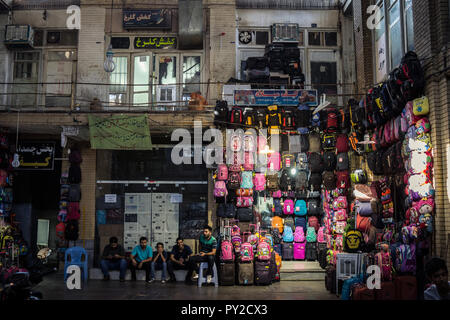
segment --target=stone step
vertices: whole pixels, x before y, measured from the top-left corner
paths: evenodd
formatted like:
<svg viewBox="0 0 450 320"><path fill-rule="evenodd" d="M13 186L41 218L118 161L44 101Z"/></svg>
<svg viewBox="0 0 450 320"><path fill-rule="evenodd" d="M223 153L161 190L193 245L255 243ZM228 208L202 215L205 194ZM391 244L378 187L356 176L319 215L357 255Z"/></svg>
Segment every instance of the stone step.
<svg viewBox="0 0 450 320"><path fill-rule="evenodd" d="M280 275L281 281L325 281L325 271L320 266L318 262L314 261L283 261L282 266L280 271Z"/></svg>
<svg viewBox="0 0 450 320"><path fill-rule="evenodd" d="M89 279L95 280L99 280L103 279L103 274L100 268L90 268L89 271ZM184 281L186 276L187 272L186 270L174 270L175 278L176 276L177 281ZM145 271L141 270L136 270L136 280L141 281L145 281ZM120 272L115 270L111 270L113 271L109 271L110 279L113 280L119 280ZM155 270L155 280L161 280L162 270ZM127 270L125 280L131 280L131 274L130 270ZM167 279L170 276L166 275Z"/></svg>

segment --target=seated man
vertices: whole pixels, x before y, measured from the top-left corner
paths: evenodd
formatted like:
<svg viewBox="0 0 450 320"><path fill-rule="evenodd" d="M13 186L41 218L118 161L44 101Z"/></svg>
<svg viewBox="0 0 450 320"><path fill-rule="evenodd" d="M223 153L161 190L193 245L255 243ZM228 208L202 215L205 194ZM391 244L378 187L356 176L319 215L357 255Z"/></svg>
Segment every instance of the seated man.
<svg viewBox="0 0 450 320"><path fill-rule="evenodd" d="M150 263L152 259L153 254L151 246L147 245L147 237L140 237L140 245L136 246L133 250L131 254L131 263L130 268L132 275L132 281L136 281L136 269L141 269L145 270L146 274L146 282L151 283L150 278Z"/></svg>
<svg viewBox="0 0 450 320"><path fill-rule="evenodd" d="M198 255L194 255L190 257L188 265L188 272L185 281L186 284L191 284L195 283L190 279L194 270L197 270L198 274L198 263L203 262L208 262L208 266L207 277L209 283L213 273L213 267L215 258L217 243L216 239L212 235L212 228L209 226L205 226L203 230L203 234L201 235L199 240L200 244L200 252Z"/></svg>
<svg viewBox="0 0 450 320"><path fill-rule="evenodd" d="M448 270L445 261L439 258L433 258L425 265L425 271L427 276L432 284L424 293L424 300L450 300L450 283L448 280Z"/></svg>
<svg viewBox="0 0 450 320"><path fill-rule="evenodd" d="M189 258L192 254L192 251L190 247L184 244L184 240L180 237L176 241L177 245L173 246L172 252L171 250L170 258L167 265L170 278L169 282L175 282L176 278L173 270L180 270L188 268L188 264Z"/></svg>
<svg viewBox="0 0 450 320"><path fill-rule="evenodd" d="M118 238L113 236L109 240L109 244L104 247L101 263L101 268L104 276L103 280L107 281L110 280L109 270L120 270L120 281L123 282L125 278L127 266L127 262L125 259L125 253L123 248L118 242Z"/></svg>
<svg viewBox="0 0 450 320"><path fill-rule="evenodd" d="M154 255L153 260L151 263L151 278L150 282L153 282L155 279L155 270L162 270L161 283L166 283L167 265L168 255L166 251L165 252L163 243L157 243L155 257Z"/></svg>

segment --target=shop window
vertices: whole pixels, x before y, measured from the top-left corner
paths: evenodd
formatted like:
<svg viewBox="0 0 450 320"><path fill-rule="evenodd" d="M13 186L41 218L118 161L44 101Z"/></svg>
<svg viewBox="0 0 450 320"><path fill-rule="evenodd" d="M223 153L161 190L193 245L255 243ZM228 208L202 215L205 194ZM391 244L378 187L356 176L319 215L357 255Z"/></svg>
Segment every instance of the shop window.
<svg viewBox="0 0 450 320"><path fill-rule="evenodd" d="M321 32L310 32L312 31L308 32L308 44L311 46L320 46L322 45L321 38Z"/></svg>
<svg viewBox="0 0 450 320"><path fill-rule="evenodd" d="M324 33L325 37L325 46L337 46L337 32L326 32Z"/></svg>
<svg viewBox="0 0 450 320"><path fill-rule="evenodd" d="M400 62L401 58L403 54L402 45L402 33L400 19L400 2L401 1L397 0L392 6L389 10L389 30L390 52L391 66L396 67Z"/></svg>
<svg viewBox="0 0 450 320"><path fill-rule="evenodd" d="M111 40L111 44L113 49L129 49L130 45L130 38L128 37L112 37Z"/></svg>
<svg viewBox="0 0 450 320"><path fill-rule="evenodd" d="M406 47L407 51L413 51L415 47L414 46L414 34L413 15L412 0L405 0L405 5L404 3L405 11L405 16L404 20L405 20L406 43Z"/></svg>
<svg viewBox="0 0 450 320"><path fill-rule="evenodd" d="M109 100L109 103L113 105L123 105L127 103L127 95L128 73L128 58L126 57L115 56L113 59L116 66L115 70L110 74Z"/></svg>
<svg viewBox="0 0 450 320"><path fill-rule="evenodd" d="M317 62L311 61L311 82L313 83L313 87L318 90L318 94L320 95L324 93L332 95L333 94L337 94L337 85L336 87L337 79L337 66L336 62Z"/></svg>
<svg viewBox="0 0 450 320"><path fill-rule="evenodd" d="M304 32L305 31L301 30L299 32L299 39L298 46L303 46L305 45L304 40Z"/></svg>
<svg viewBox="0 0 450 320"><path fill-rule="evenodd" d="M49 51L47 59L46 82L50 84L46 84L46 94L45 103L46 107L67 107L71 105L72 86L73 74L74 76L77 57L76 51L72 50L67 50L65 51Z"/></svg>
<svg viewBox="0 0 450 320"><path fill-rule="evenodd" d="M150 92L150 56L138 56L134 57L133 88L133 104L136 106L145 106L149 104L150 100L149 92Z"/></svg>
<svg viewBox="0 0 450 320"><path fill-rule="evenodd" d="M39 62L40 56L38 52L15 52L14 68L14 72L13 76L15 85L13 87L13 96L14 104L20 106L34 107L36 102L37 92L37 87L39 67Z"/></svg>
<svg viewBox="0 0 450 320"><path fill-rule="evenodd" d="M375 48L376 52L375 56L376 62L376 80L377 82L381 81L387 72L387 60L386 43L385 20L384 9L384 5L382 1L379 5L380 22L375 29Z"/></svg>
<svg viewBox="0 0 450 320"><path fill-rule="evenodd" d="M183 72L182 79L183 83L182 98L183 101L188 101L191 93L196 92L201 92L200 88L201 76L200 78L201 71L200 67L201 67L201 56L183 56Z"/></svg>

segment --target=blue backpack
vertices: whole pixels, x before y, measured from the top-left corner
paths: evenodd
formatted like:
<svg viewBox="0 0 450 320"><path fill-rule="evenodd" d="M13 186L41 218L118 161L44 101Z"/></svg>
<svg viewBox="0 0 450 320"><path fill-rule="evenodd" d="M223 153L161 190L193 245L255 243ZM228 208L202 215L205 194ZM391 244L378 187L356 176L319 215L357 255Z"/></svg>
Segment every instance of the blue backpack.
<svg viewBox="0 0 450 320"><path fill-rule="evenodd" d="M253 187L253 172L251 171L243 171L241 177L241 188L246 189L252 189Z"/></svg>
<svg viewBox="0 0 450 320"><path fill-rule="evenodd" d="M273 201L274 207L273 205L274 215L281 216L283 213L283 209L281 204L281 200L277 198L274 198Z"/></svg>
<svg viewBox="0 0 450 320"><path fill-rule="evenodd" d="M297 200L294 207L294 212L296 216L306 216L307 214L307 206L305 200Z"/></svg>
<svg viewBox="0 0 450 320"><path fill-rule="evenodd" d="M307 222L306 217L295 217L294 221L295 227L302 227L304 232L305 233L306 233L307 227Z"/></svg>
<svg viewBox="0 0 450 320"><path fill-rule="evenodd" d="M289 226L284 226L283 239L284 242L293 242L294 238L293 232L291 227Z"/></svg>

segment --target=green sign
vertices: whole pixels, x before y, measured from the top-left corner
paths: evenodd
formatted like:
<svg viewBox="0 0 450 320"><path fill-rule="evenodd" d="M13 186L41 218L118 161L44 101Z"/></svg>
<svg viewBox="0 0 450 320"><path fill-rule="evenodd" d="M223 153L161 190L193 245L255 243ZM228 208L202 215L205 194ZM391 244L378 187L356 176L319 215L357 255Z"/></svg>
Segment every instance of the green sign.
<svg viewBox="0 0 450 320"><path fill-rule="evenodd" d="M152 149L151 137L146 115L138 116L116 115L104 118L89 115L90 140L92 149L128 150L148 150Z"/></svg>

